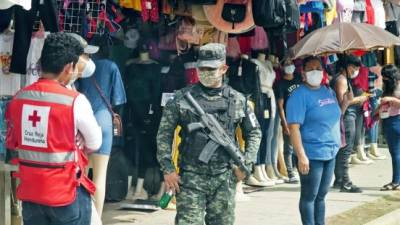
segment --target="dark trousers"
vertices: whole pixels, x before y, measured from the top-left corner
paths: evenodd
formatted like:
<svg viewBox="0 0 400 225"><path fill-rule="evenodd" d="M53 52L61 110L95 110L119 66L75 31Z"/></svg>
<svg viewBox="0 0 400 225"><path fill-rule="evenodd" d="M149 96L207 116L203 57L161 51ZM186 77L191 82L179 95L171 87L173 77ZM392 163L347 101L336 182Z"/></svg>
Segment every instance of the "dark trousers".
<svg viewBox="0 0 400 225"><path fill-rule="evenodd" d="M13 45L12 59L10 68L10 72L22 74L26 74L27 61L27 57L30 45L34 23L37 17L37 12L39 12L40 18L43 23L44 27L46 31L55 32L59 31L58 23L57 10L57 4L55 0L43 0L44 4L40 5L40 0L32 0L32 8L28 11L24 10L22 7L18 6L15 9L15 35Z"/></svg>
<svg viewBox="0 0 400 225"><path fill-rule="evenodd" d="M268 139L270 130L271 114L271 99L268 95L264 94L262 94L262 100L264 103L264 109L261 114L256 116L260 124L261 129L262 133L262 138L257 156L256 165L266 164L267 155L267 151L269 151L268 146ZM269 111L266 114L265 111Z"/></svg>
<svg viewBox="0 0 400 225"><path fill-rule="evenodd" d="M90 225L91 219L91 198L89 193L82 187L77 189L77 196L75 201L71 204L66 206L60 207L51 207L33 203L27 202L23 202L22 205L23 210L22 213L24 225Z"/></svg>
<svg viewBox="0 0 400 225"><path fill-rule="evenodd" d="M392 178L392 183L396 184L400 184L400 115L391 117L388 118L383 120L383 129L386 141L388 145L392 160L392 171L393 169Z"/></svg>
<svg viewBox="0 0 400 225"><path fill-rule="evenodd" d="M335 159L326 161L314 160L310 160L310 169L307 175L300 175L301 189L301 193L299 206L302 222L303 225L325 225L325 198L329 190L330 185L333 175L335 164Z"/></svg>
<svg viewBox="0 0 400 225"><path fill-rule="evenodd" d="M284 159L286 166L289 179L290 178L294 177L293 169L295 166L293 162L293 157L294 153L292 144L291 143L290 136L289 136L284 133L283 132L284 150Z"/></svg>
<svg viewBox="0 0 400 225"><path fill-rule="evenodd" d="M348 162L353 151L354 146L356 137L356 129L357 113L353 111L346 111L343 120L345 128L345 132L346 144L343 148L340 149L336 157L335 174L335 182L341 185L345 185L351 182L348 171L349 167L349 162Z"/></svg>

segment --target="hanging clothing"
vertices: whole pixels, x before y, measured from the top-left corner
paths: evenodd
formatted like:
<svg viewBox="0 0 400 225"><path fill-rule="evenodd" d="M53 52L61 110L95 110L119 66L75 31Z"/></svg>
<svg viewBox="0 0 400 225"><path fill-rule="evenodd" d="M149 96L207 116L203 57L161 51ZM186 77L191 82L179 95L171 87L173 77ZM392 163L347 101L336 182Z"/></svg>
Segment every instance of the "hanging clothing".
<svg viewBox="0 0 400 225"><path fill-rule="evenodd" d="M0 161L3 155L4 156L6 152L6 134L7 128L6 124L5 115L7 105L10 100L10 98L0 98Z"/></svg>
<svg viewBox="0 0 400 225"><path fill-rule="evenodd" d="M32 28L37 16L37 12L39 12L39 17L43 24L46 31L55 32L59 31L56 2L52 0L43 0L43 4L39 4L41 0L32 0L32 6L31 10L27 11L22 8L23 7L17 6L15 9L15 33L13 50L12 55L11 66L10 71L16 73L22 74L26 74L26 63L33 30Z"/></svg>
<svg viewBox="0 0 400 225"><path fill-rule="evenodd" d="M357 23L362 23L366 22L366 4L365 0L355 0L354 3L352 19L352 22Z"/></svg>
<svg viewBox="0 0 400 225"><path fill-rule="evenodd" d="M21 87L21 75L10 72L11 56L12 49L13 45L14 33L12 32L6 32L1 34L0 35L0 91L0 96L5 95L14 95Z"/></svg>
<svg viewBox="0 0 400 225"><path fill-rule="evenodd" d="M336 0L332 0L331 7L332 5L332 8L328 10L325 11L325 15L326 23L327 25L331 25L338 15L337 13L337 9Z"/></svg>
<svg viewBox="0 0 400 225"><path fill-rule="evenodd" d="M375 13L372 5L371 0L366 0L366 21L369 25L370 24L374 25L375 23Z"/></svg>
<svg viewBox="0 0 400 225"><path fill-rule="evenodd" d="M384 8L382 0L370 0L371 2L372 7L374 11L374 19L375 17L374 25L382 28L383 29L387 28L386 27L385 23L386 21L386 17L385 8Z"/></svg>
<svg viewBox="0 0 400 225"><path fill-rule="evenodd" d="M141 0L141 7L142 9L141 14L143 22L147 22L150 21L156 23L159 21L159 10L158 1L156 0Z"/></svg>
<svg viewBox="0 0 400 225"><path fill-rule="evenodd" d="M41 71L40 66L40 62L39 62L45 39L46 34L39 34L37 31L32 37L30 46L29 51L27 57L26 73L25 86L32 84L37 81L40 77Z"/></svg>
<svg viewBox="0 0 400 225"><path fill-rule="evenodd" d="M335 21L335 23L344 22L348 22L348 23L352 22L353 11L354 7L354 1L350 0L338 0L336 5L337 9L338 16Z"/></svg>

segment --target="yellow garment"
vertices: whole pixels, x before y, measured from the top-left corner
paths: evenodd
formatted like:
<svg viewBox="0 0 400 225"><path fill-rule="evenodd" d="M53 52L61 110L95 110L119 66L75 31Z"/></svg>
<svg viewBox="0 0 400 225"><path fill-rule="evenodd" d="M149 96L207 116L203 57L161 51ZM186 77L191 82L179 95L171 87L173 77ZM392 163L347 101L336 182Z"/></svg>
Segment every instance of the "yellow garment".
<svg viewBox="0 0 400 225"><path fill-rule="evenodd" d="M138 11L142 11L141 4L141 0L120 0L120 2L119 2L121 7L132 9Z"/></svg>
<svg viewBox="0 0 400 225"><path fill-rule="evenodd" d="M245 150L245 140L244 140L242 131L240 127L237 127L235 132L236 134L236 138L239 144L239 147L242 152L246 151ZM248 107L249 107L254 111L255 106L254 102L250 101L247 101L248 105Z"/></svg>
<svg viewBox="0 0 400 225"><path fill-rule="evenodd" d="M390 64L394 64L394 57L395 59L394 52L394 47L389 47L391 48L385 48L384 57L384 61L385 65Z"/></svg>
<svg viewBox="0 0 400 225"><path fill-rule="evenodd" d="M180 142L181 144L181 139L179 135L181 128L180 126L177 126L175 130L174 138L172 146L172 159L176 170L179 172L178 160L179 156L179 147L178 149Z"/></svg>
<svg viewBox="0 0 400 225"><path fill-rule="evenodd" d="M240 150L243 152L244 152L245 148L245 139L244 141L242 131L240 127L237 127L236 132L236 137L238 141Z"/></svg>
<svg viewBox="0 0 400 225"><path fill-rule="evenodd" d="M336 1L334 1L332 9L331 8L328 12L328 10L325 10L325 14L326 22L327 25L331 25L337 16L336 3Z"/></svg>

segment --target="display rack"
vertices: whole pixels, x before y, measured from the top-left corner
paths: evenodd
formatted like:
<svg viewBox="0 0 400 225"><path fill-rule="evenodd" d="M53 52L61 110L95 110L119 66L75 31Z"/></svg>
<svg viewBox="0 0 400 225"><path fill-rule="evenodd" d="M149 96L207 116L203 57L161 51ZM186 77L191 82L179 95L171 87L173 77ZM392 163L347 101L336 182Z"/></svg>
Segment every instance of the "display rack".
<svg viewBox="0 0 400 225"><path fill-rule="evenodd" d="M94 34L104 34L106 18L106 0L57 0L58 15L59 21L60 31L83 34L81 33Z"/></svg>

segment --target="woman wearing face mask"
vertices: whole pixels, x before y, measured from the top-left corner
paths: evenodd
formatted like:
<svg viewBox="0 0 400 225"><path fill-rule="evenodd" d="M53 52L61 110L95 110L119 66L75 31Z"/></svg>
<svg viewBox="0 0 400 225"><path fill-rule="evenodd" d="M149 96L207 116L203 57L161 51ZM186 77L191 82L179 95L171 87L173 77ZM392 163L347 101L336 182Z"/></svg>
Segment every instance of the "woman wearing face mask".
<svg viewBox="0 0 400 225"><path fill-rule="evenodd" d="M301 186L301 193L299 207L302 221L304 225L321 225L325 224L325 197L328 192L333 175L335 164L335 157L339 149L341 141L340 134L340 121L341 111L334 92L328 86L321 86L321 82L323 78L323 69L319 58L315 57L307 57L303 63L303 77L304 83L294 91L288 100L286 110L287 123L289 124L291 139L297 157Z"/></svg>
<svg viewBox="0 0 400 225"><path fill-rule="evenodd" d="M101 147L96 153L92 153L89 157L91 166L93 169L93 180L97 189L94 196L96 209L98 214L101 218L105 196L106 177L109 158L111 153L113 137L113 125L112 112L109 108L123 104L126 102L125 91L119 70L116 64L108 59L108 51L102 47L97 53L93 55L94 61L93 61L86 55L80 58L81 60L86 62L81 78L85 78L77 80L77 89L87 97L92 106L95 117L102 130L102 135L103 139Z"/></svg>
<svg viewBox="0 0 400 225"><path fill-rule="evenodd" d="M357 78L361 64L360 60L356 56L346 55L338 62L340 67L340 73L332 80L332 85L335 90L337 99L341 107L343 115L343 121L345 129L345 139L346 143L340 150L336 158L335 177L334 188L339 188L341 192L356 193L360 193L363 191L351 182L348 171L349 169L349 160L356 142L360 144L360 141L356 141L356 137L361 137L361 134L356 135L356 132L361 132L363 118L362 109L362 104L369 99L367 96L363 95L363 90L353 85L351 80ZM354 160L358 158L353 155ZM357 122L362 123L357 126ZM364 152L364 149L360 150Z"/></svg>
<svg viewBox="0 0 400 225"><path fill-rule="evenodd" d="M379 113L382 120L383 130L392 160L392 167L393 173L391 182L383 186L381 190L385 191L390 190L396 190L400 185L400 74L396 66L392 65L387 65L382 68L383 88L383 98L381 99L381 103L379 107Z"/></svg>

